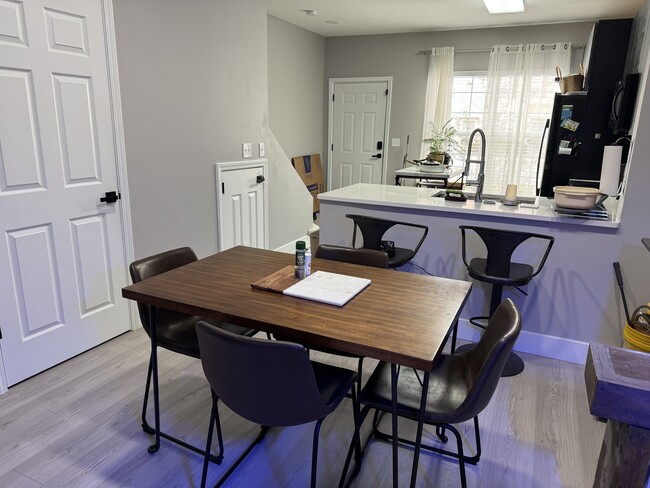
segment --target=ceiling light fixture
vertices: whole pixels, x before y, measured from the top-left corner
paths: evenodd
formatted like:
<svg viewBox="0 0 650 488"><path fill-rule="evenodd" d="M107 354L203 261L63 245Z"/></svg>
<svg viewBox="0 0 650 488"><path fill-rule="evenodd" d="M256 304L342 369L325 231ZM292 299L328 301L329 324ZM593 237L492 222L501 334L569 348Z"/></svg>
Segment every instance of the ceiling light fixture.
<svg viewBox="0 0 650 488"><path fill-rule="evenodd" d="M314 16L318 15L318 12L315 10L303 10L307 16Z"/></svg>
<svg viewBox="0 0 650 488"><path fill-rule="evenodd" d="M489 13L492 14L522 12L524 11L524 5L523 0L483 0L486 6Z"/></svg>

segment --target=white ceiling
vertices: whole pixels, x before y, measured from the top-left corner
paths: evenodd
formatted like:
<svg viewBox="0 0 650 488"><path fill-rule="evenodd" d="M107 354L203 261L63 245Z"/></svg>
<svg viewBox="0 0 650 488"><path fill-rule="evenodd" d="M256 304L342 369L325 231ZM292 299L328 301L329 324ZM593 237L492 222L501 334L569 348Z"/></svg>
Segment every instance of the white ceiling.
<svg viewBox="0 0 650 488"><path fill-rule="evenodd" d="M489 15L482 0L268 0L268 14L325 37L431 31L504 26L570 22L614 18L634 17L646 0L524 0L525 11L520 13ZM319 13L315 16L307 16L304 10L314 10ZM337 25L326 21L339 21Z"/></svg>

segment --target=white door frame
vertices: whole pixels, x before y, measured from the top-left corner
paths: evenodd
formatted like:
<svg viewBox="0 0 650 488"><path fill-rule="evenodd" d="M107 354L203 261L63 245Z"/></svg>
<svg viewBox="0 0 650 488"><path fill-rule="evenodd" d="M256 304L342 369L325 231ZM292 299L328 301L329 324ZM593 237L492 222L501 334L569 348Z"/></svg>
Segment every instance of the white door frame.
<svg viewBox="0 0 650 488"><path fill-rule="evenodd" d="M328 154L327 163L327 187L329 192L331 189L332 175L332 170L333 116L334 106L333 97L336 84L368 83L377 82L386 82L388 90L387 101L385 126L383 138L382 175L382 184L386 184L388 165L388 151L389 145L387 144L390 131L389 131L391 108L393 76L380 76L378 77L364 77L330 78L329 81L328 112L328 133L327 150Z"/></svg>
<svg viewBox="0 0 650 488"><path fill-rule="evenodd" d="M110 101L114 139L114 149L118 188L121 198L119 206L123 239L123 246L126 263L132 262L134 258L134 253L127 171L126 156L120 94L114 21L112 0L98 0L101 4L105 39ZM8 390L6 375L1 348L0 349L0 395ZM132 331L140 326L135 302L130 301L130 318ZM127 284L129 281L127 265L123 270Z"/></svg>
<svg viewBox="0 0 650 488"><path fill-rule="evenodd" d="M261 167L265 181L263 202L264 214L264 232L265 248L269 248L269 220L268 211L269 207L268 198L268 194L269 186L265 184L268 180L268 163L266 159L229 162L221 162L215 163L216 179L216 186L217 226L218 238L217 247L218 253L224 249L224 234L222 224L224 220L222 215L223 207L221 187L223 182L223 172L228 171Z"/></svg>

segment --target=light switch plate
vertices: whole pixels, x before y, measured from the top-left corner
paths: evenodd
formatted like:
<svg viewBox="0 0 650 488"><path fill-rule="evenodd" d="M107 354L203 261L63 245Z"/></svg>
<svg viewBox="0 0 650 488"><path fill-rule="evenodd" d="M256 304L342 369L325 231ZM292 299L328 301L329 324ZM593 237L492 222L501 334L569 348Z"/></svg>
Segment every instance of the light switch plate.
<svg viewBox="0 0 650 488"><path fill-rule="evenodd" d="M262 142L261 141L258 145L259 151L259 157L264 157L265 155L265 144Z"/></svg>
<svg viewBox="0 0 650 488"><path fill-rule="evenodd" d="M392 138L391 141L391 146L394 147L399 147L400 145L400 138Z"/></svg>
<svg viewBox="0 0 650 488"><path fill-rule="evenodd" d="M243 158L251 158L252 156L252 143L243 143L242 146L242 152Z"/></svg>

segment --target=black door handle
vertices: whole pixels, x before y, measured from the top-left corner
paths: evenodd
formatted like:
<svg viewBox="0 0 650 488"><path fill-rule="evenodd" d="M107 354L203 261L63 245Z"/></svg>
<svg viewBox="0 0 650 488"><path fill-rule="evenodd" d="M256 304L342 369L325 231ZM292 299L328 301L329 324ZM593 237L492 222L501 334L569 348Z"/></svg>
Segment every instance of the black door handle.
<svg viewBox="0 0 650 488"><path fill-rule="evenodd" d="M105 196L100 198L100 202L111 203L115 203L118 199L122 198L120 194L114 191L110 191L105 193Z"/></svg>
<svg viewBox="0 0 650 488"><path fill-rule="evenodd" d="M371 158L382 158L382 153L378 153L376 154L371 156Z"/></svg>
<svg viewBox="0 0 650 488"><path fill-rule="evenodd" d="M265 179L263 175L258 175L256 178L256 182L259 183L261 183L265 181Z"/></svg>

